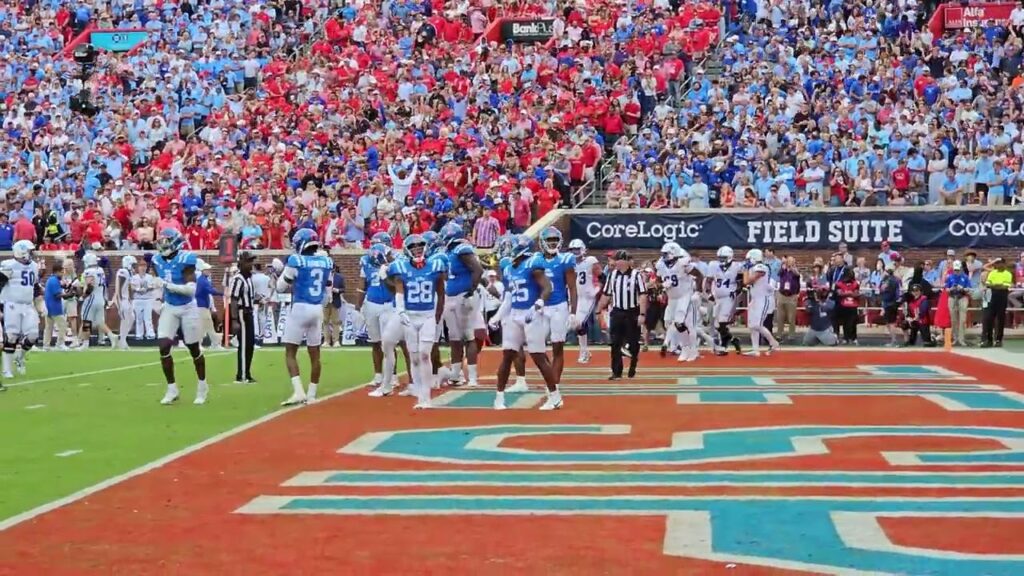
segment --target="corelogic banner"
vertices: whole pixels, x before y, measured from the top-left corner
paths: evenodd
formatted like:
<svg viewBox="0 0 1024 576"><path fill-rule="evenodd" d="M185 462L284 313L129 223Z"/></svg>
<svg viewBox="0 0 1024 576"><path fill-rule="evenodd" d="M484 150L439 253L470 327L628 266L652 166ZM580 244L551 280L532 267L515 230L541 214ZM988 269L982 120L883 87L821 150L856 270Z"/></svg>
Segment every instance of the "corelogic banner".
<svg viewBox="0 0 1024 576"><path fill-rule="evenodd" d="M832 249L842 241L853 247L875 247L885 239L902 248L987 248L1024 247L1024 210L915 210L909 207L907 211L779 211L758 213L752 212L632 212L596 214L571 214L570 233L572 238L581 238L590 248L601 249L625 248L658 249L667 241L677 241L685 247L708 249L726 245L736 248L762 247Z"/></svg>

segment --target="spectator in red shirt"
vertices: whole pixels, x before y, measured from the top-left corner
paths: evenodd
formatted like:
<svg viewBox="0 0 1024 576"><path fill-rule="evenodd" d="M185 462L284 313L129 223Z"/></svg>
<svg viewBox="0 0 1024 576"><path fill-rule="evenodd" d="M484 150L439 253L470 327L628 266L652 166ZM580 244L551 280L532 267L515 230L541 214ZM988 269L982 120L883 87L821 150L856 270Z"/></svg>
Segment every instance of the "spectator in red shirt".
<svg viewBox="0 0 1024 576"><path fill-rule="evenodd" d="M544 186L537 194L536 199L538 204L537 215L538 219L542 217L553 209L558 207L561 197L560 193L554 188L553 181L551 178L545 180Z"/></svg>
<svg viewBox="0 0 1024 576"><path fill-rule="evenodd" d="M36 239L36 229L32 222L24 213L19 211L18 213L18 217L14 224L14 241L27 240L35 243Z"/></svg>
<svg viewBox="0 0 1024 576"><path fill-rule="evenodd" d="M904 193L909 190L911 183L911 175L907 165L907 159L900 159L898 166L892 173L891 176L893 187L899 192Z"/></svg>
<svg viewBox="0 0 1024 576"><path fill-rule="evenodd" d="M215 247L211 246L206 243L206 235L204 230L196 218L190 218L188 225L185 230L185 235L187 242L187 248L190 250L205 250L214 249Z"/></svg>
<svg viewBox="0 0 1024 576"><path fill-rule="evenodd" d="M531 223L531 207L529 201L523 197L521 191L517 190L512 193L512 220L513 224L512 229L514 233L521 234L528 228Z"/></svg>

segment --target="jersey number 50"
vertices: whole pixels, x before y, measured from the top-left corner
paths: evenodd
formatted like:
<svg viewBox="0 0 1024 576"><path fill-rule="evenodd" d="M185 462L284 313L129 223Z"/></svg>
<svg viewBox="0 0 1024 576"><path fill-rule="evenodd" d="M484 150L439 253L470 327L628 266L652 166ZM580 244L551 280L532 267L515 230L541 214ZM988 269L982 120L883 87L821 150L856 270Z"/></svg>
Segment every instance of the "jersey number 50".
<svg viewBox="0 0 1024 576"><path fill-rule="evenodd" d="M21 276L23 286L33 286L36 282L36 275L33 271L29 270L23 270Z"/></svg>

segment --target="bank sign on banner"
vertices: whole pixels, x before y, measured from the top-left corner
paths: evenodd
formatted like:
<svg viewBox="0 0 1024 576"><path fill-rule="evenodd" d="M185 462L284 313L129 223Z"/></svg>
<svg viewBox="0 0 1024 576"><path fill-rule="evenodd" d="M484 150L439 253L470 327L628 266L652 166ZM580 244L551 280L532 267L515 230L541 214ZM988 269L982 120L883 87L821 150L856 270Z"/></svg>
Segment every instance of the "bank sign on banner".
<svg viewBox="0 0 1024 576"><path fill-rule="evenodd" d="M686 247L709 249L726 245L736 248L763 247L814 248L833 248L842 241L852 246L876 246L885 240L903 248L985 248L1024 247L1024 210L979 210L927 211L916 212L879 211L875 212L846 211L739 213L714 212L698 213L625 213L609 215L571 215L570 237L582 239L589 247L597 249L627 248L658 249L667 241L678 241Z"/></svg>
<svg viewBox="0 0 1024 576"><path fill-rule="evenodd" d="M514 20L504 20L501 24L501 36L503 40L511 40L514 42L546 42L551 39L553 32L553 19L532 19L524 20L516 19Z"/></svg>

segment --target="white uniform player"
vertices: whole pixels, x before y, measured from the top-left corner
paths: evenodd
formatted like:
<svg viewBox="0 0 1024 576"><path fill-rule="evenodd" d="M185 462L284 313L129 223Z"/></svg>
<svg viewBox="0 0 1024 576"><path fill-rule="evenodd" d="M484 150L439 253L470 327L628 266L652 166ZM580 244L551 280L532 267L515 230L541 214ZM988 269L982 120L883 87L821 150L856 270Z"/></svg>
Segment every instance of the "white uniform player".
<svg viewBox="0 0 1024 576"><path fill-rule="evenodd" d="M730 333L729 326L733 320L735 309L735 299L744 264L733 260L733 251L730 247L726 246L719 249L717 254L718 260L708 264L708 271L707 276L711 284L711 294L714 299L714 306L713 313L719 337L717 351L720 355L725 353L725 347L731 344L740 352L739 341Z"/></svg>
<svg viewBox="0 0 1024 576"><path fill-rule="evenodd" d="M597 276L600 272L600 263L595 257L586 255L586 248L581 239L573 239L569 244L569 249L576 257L575 273L577 285L577 312L576 317L579 324L577 331L577 336L579 344L579 354L578 363L583 364L588 363L591 357L588 347L588 331L591 317L597 302L599 291Z"/></svg>
<svg viewBox="0 0 1024 576"><path fill-rule="evenodd" d="M683 249L675 242L667 242L661 250L661 257L655 265L655 271L667 297L667 302L664 313L663 321L666 331L663 353L667 350L674 354L680 353L683 344L677 324L677 311L682 305L684 315L689 303L689 295L692 282L688 273L684 270L683 255Z"/></svg>
<svg viewBox="0 0 1024 576"><path fill-rule="evenodd" d="M154 277L146 273L142 265L137 265L137 271L131 276L130 285L133 298L132 304L135 323L135 338L152 340L156 338L156 333L153 322L154 306L157 295L156 283Z"/></svg>
<svg viewBox="0 0 1024 576"><path fill-rule="evenodd" d="M134 321L134 308L132 303L131 284L131 272L137 262L135 257L129 255L122 258L121 268L116 271L114 301L119 314L119 348L128 350L127 338Z"/></svg>
<svg viewBox="0 0 1024 576"><path fill-rule="evenodd" d="M760 340L762 336L767 339L770 346L768 353L773 351L780 345L765 325L768 315L774 310L774 291L771 283L770 270L763 262L763 255L761 250L755 249L748 252L747 260L752 266L745 274L744 282L748 287L748 325L750 329L752 348L746 355L760 356Z"/></svg>
<svg viewBox="0 0 1024 576"><path fill-rule="evenodd" d="M39 264L31 259L34 246L30 241L22 240L12 245L15 258L4 260L0 265L0 270L5 280L0 296L4 309L3 378L12 378L11 361L15 361L19 374L25 374L24 355L34 345L39 333L39 314L34 305L35 287L39 277ZM17 348L20 342L21 348Z"/></svg>
<svg viewBox="0 0 1024 576"><path fill-rule="evenodd" d="M106 324L106 316L107 300L106 296L107 284L107 274L99 264L99 258L95 253L87 252L83 257L83 264L85 268L82 274L82 281L84 293L81 312L82 330L80 350L88 349L91 330L96 329L98 338L106 336L112 348L117 346L117 341L112 331Z"/></svg>
<svg viewBox="0 0 1024 576"><path fill-rule="evenodd" d="M703 277L696 264L692 262L689 255L683 250L682 255L677 264L683 274L679 278L679 290L676 305L673 310L674 315L670 318L666 315L666 327L671 322L681 342L681 349L678 357L679 361L691 362L699 358L699 340L703 340L709 345L713 345L713 339L705 330L701 319L702 313L701 308L702 300L699 288Z"/></svg>

